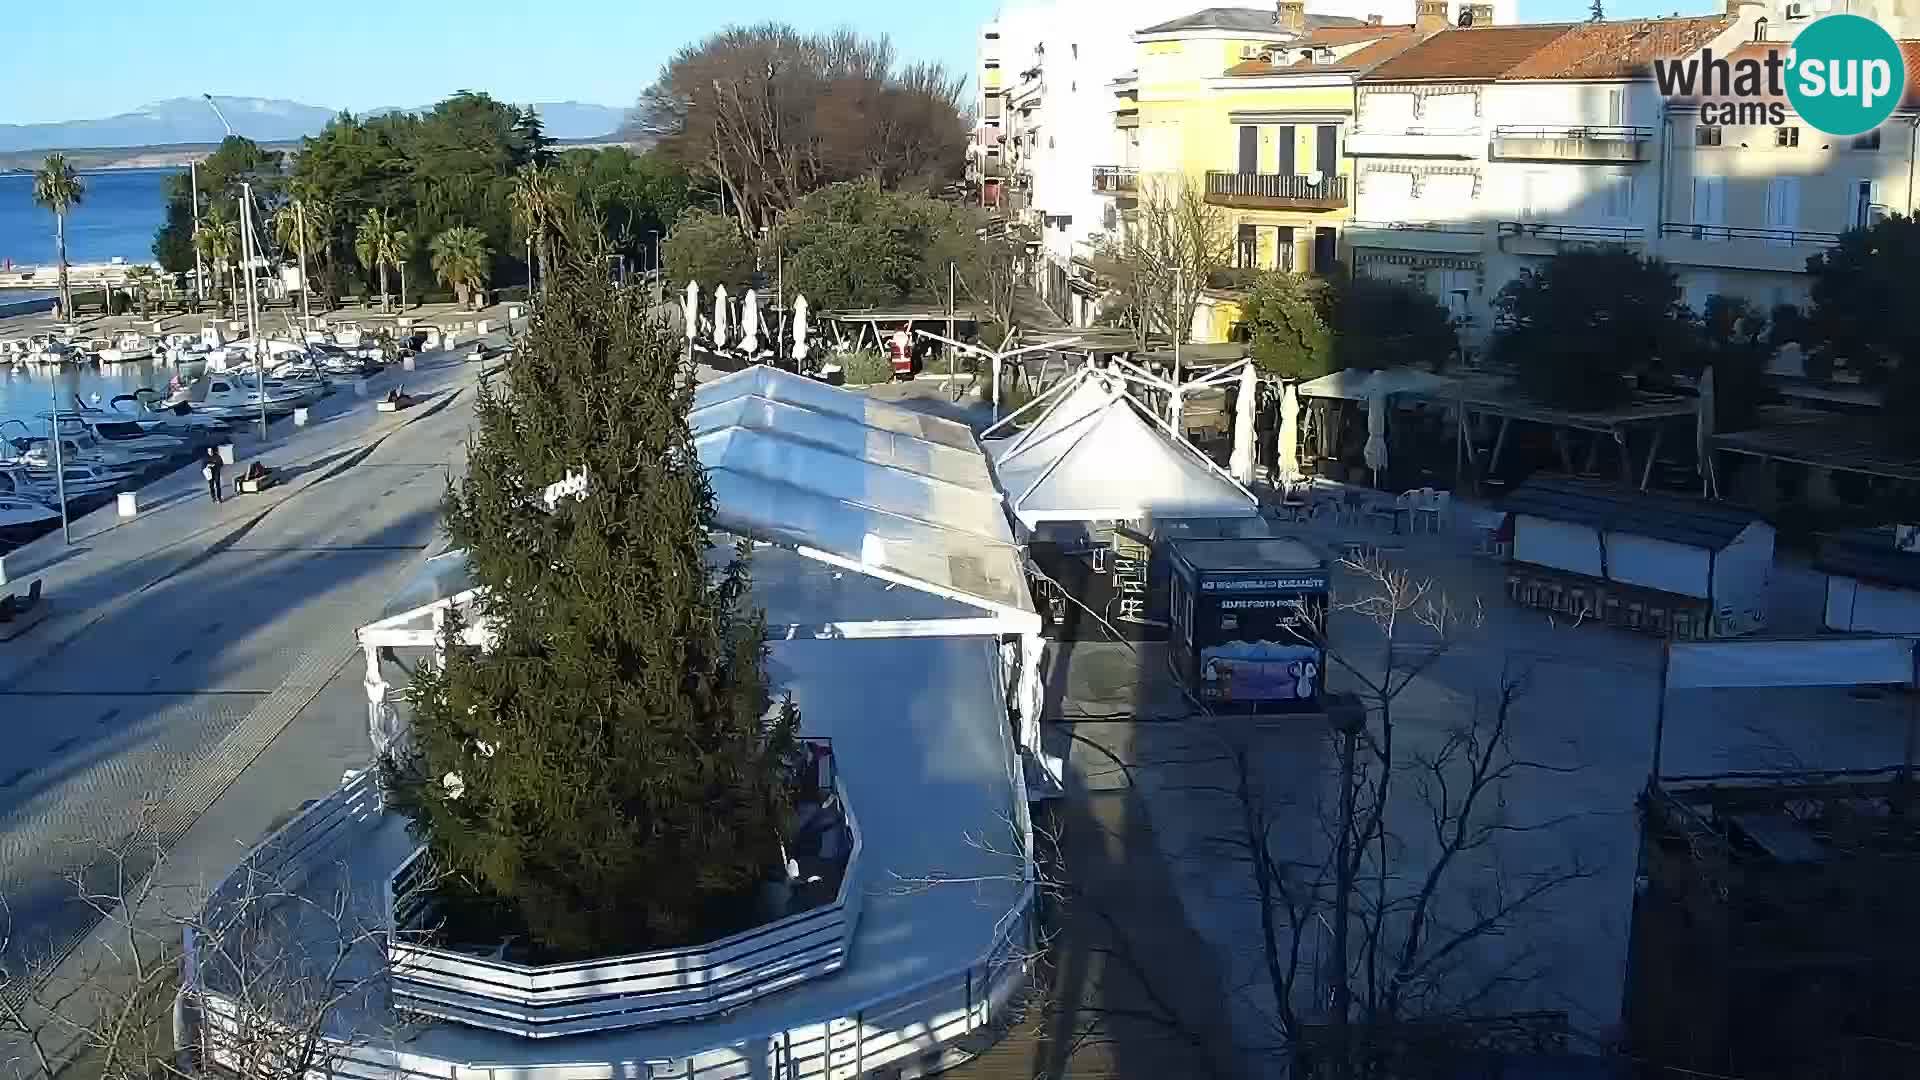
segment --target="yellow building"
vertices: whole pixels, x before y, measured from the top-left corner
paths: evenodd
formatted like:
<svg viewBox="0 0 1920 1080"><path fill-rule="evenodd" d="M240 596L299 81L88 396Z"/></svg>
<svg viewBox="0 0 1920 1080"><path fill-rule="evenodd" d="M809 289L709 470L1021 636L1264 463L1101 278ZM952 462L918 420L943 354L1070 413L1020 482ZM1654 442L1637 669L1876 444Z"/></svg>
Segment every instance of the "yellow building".
<svg viewBox="0 0 1920 1080"><path fill-rule="evenodd" d="M1206 203L1224 209L1236 268L1330 272L1341 256L1340 227L1351 215L1351 166L1343 145L1354 112L1354 78L1415 43L1413 26L1307 14L1300 0L1282 0L1276 10L1212 8L1135 33L1137 71L1114 84L1116 156L1122 165L1096 170L1095 187L1115 199L1116 220L1136 206L1140 185L1182 179L1204 193ZM1197 341L1224 341L1240 314L1232 289L1210 290L1194 329Z"/></svg>

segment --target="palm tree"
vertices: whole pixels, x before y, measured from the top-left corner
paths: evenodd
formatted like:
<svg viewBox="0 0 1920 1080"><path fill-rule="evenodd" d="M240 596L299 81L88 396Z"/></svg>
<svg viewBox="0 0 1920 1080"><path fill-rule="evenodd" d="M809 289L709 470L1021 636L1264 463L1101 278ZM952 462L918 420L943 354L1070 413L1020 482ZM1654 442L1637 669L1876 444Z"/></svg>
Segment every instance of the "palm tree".
<svg viewBox="0 0 1920 1080"><path fill-rule="evenodd" d="M388 270L400 263L398 238L405 233L391 214L378 208L367 210L356 232L355 253L363 267L378 274L383 310L391 311Z"/></svg>
<svg viewBox="0 0 1920 1080"><path fill-rule="evenodd" d="M56 235L60 304L63 317L71 320L73 310L64 232L65 216L83 201L85 188L63 153L55 153L47 156L41 169L34 174L33 197L37 204L51 211L56 219Z"/></svg>
<svg viewBox="0 0 1920 1080"><path fill-rule="evenodd" d="M553 171L533 164L522 165L516 175L510 198L513 215L524 233L532 239L538 262L541 291L545 295L550 259L550 237L563 196L561 187Z"/></svg>
<svg viewBox="0 0 1920 1080"><path fill-rule="evenodd" d="M390 247L390 256L399 273L400 283L400 299L402 311L408 308L407 269L416 252L416 244L412 231L405 229L396 229Z"/></svg>
<svg viewBox="0 0 1920 1080"><path fill-rule="evenodd" d="M232 268L239 254L240 242L239 223L226 216L224 209L216 205L201 223L197 241L201 254L207 261L213 273L216 289L220 289L223 279L222 269ZM218 294L222 312L228 310L229 296L221 290Z"/></svg>
<svg viewBox="0 0 1920 1080"><path fill-rule="evenodd" d="M461 226L447 229L435 237L430 244L432 269L440 279L455 291L462 306L472 308L478 293L484 290L492 254L483 231L477 228Z"/></svg>
<svg viewBox="0 0 1920 1080"><path fill-rule="evenodd" d="M160 286L160 277L154 267L145 265L132 266L127 272L126 285L137 293L141 319L150 318L152 292Z"/></svg>
<svg viewBox="0 0 1920 1080"><path fill-rule="evenodd" d="M302 288L311 293L311 281L307 259L311 254L325 260L327 253L326 239L331 235L333 216L332 206L324 201L298 198L293 202L280 209L273 219L273 229L276 242L285 257L297 259L300 265Z"/></svg>

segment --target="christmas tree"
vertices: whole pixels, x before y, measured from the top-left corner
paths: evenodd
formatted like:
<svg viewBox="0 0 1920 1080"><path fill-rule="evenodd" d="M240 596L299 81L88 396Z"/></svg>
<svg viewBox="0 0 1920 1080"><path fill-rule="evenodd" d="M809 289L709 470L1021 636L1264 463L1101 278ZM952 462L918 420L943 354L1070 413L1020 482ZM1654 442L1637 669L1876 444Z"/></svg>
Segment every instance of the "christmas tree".
<svg viewBox="0 0 1920 1080"><path fill-rule="evenodd" d="M764 614L749 607L745 548L713 560L714 499L688 429L693 385L679 339L649 311L644 291L611 285L599 230L583 215L564 212L556 230L551 288L507 365L508 390L480 393L468 471L446 496L445 527L485 592L474 608L450 620L443 663L424 666L407 692L414 716L410 744L383 765L394 800L429 847L438 869L434 898L448 939L479 945L515 938L514 958L542 962L694 943L757 923L759 886L782 869L798 717L790 701L773 710L764 666ZM546 486L583 472L585 491L547 503ZM458 646L463 627L480 622L491 636L485 651Z"/></svg>

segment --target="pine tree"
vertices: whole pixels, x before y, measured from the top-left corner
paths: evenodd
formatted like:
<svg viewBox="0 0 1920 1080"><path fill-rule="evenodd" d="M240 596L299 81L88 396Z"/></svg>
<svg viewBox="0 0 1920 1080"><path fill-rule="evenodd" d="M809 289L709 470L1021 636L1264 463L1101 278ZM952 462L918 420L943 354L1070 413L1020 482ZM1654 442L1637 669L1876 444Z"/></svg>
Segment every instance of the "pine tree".
<svg viewBox="0 0 1920 1080"><path fill-rule="evenodd" d="M485 620L493 640L485 652L457 646L460 619L449 626L444 668L425 665L408 692L414 716L411 748L384 766L394 796L445 872L437 893L450 935L480 945L518 934L542 960L608 955L710 939L754 922L757 888L781 863L799 719L790 700L773 710L764 669L764 614L749 607L745 549L717 562L710 556L715 500L695 452L687 418L693 394L679 341L649 313L643 291L617 289L608 281L598 223L572 210L556 224L553 290L508 364L508 391L480 394L467 474L446 496L446 528L487 593L469 617ZM588 493L549 512L539 500L544 487L585 466Z"/></svg>
<svg viewBox="0 0 1920 1080"><path fill-rule="evenodd" d="M1595 22L1600 22L1605 20L1605 15L1603 5L1603 0L1592 0L1590 8L1590 21Z"/></svg>

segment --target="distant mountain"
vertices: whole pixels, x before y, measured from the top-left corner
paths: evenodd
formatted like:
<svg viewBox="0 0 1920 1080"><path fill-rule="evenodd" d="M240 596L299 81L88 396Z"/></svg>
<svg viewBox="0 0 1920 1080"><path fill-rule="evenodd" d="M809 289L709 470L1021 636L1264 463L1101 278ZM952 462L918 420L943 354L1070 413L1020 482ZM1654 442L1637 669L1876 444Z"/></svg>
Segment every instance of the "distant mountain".
<svg viewBox="0 0 1920 1080"><path fill-rule="evenodd" d="M187 143L218 143L226 130L202 98L175 98L146 105L137 110L105 118L29 125L0 125L0 151L171 145ZM284 100L217 96L215 100L236 132L260 142L286 141L316 132L334 115L334 110Z"/></svg>
<svg viewBox="0 0 1920 1080"><path fill-rule="evenodd" d="M219 143L226 130L202 98L176 98L150 104L131 112L99 119L20 125L0 125L0 152L88 148L153 147L199 143ZM318 133L338 110L283 100L216 96L215 101L237 133L260 142L285 142ZM623 109L577 102L535 103L549 136L558 139L590 139L610 134L621 122ZM363 116L394 112L418 112L424 109L391 107L367 111Z"/></svg>

